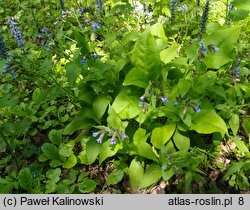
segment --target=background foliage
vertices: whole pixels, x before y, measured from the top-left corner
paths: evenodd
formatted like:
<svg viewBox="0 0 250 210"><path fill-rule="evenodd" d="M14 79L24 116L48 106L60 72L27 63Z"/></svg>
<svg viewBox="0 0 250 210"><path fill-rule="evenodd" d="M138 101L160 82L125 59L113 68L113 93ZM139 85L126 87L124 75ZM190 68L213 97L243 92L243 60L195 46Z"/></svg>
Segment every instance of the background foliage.
<svg viewBox="0 0 250 210"><path fill-rule="evenodd" d="M151 0L142 1L116 0L73 0L11 0L0 2L1 23L0 34L0 193L154 193L161 187L164 193L237 193L249 189L250 167L250 128L249 43L250 5L248 0L221 1Z"/></svg>

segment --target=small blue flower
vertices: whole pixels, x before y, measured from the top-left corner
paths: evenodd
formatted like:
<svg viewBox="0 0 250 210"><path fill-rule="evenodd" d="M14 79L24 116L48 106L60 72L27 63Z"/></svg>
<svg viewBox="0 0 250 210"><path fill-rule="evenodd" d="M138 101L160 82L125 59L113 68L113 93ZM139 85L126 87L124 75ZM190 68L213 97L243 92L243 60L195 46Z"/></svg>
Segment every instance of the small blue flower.
<svg viewBox="0 0 250 210"><path fill-rule="evenodd" d="M142 107L143 106L143 102L140 101L138 104L138 106Z"/></svg>
<svg viewBox="0 0 250 210"><path fill-rule="evenodd" d="M141 96L140 99L142 101L144 101L145 97L145 94Z"/></svg>
<svg viewBox="0 0 250 210"><path fill-rule="evenodd" d="M99 134L99 132L95 132L91 135L94 137L97 137Z"/></svg>
<svg viewBox="0 0 250 210"><path fill-rule="evenodd" d="M240 66L239 66L235 68L236 71L240 71L241 67L240 69Z"/></svg>
<svg viewBox="0 0 250 210"><path fill-rule="evenodd" d="M97 56L96 53L92 52L94 53L92 53L89 55L95 59L93 60L98 60L99 58L98 54Z"/></svg>
<svg viewBox="0 0 250 210"><path fill-rule="evenodd" d="M182 6L178 8L178 11L181 12L187 12L188 10L188 8L186 4L183 4Z"/></svg>
<svg viewBox="0 0 250 210"><path fill-rule="evenodd" d="M81 61L82 64L85 64L87 59L86 56L84 56Z"/></svg>
<svg viewBox="0 0 250 210"><path fill-rule="evenodd" d="M161 101L164 103L169 102L169 99L164 97L161 97Z"/></svg>
<svg viewBox="0 0 250 210"><path fill-rule="evenodd" d="M201 108L198 106L197 106L193 109L195 109L195 113L196 111L197 113L201 111Z"/></svg>
<svg viewBox="0 0 250 210"><path fill-rule="evenodd" d="M218 52L219 50L219 48L217 47L215 47L213 48L214 52Z"/></svg>
<svg viewBox="0 0 250 210"><path fill-rule="evenodd" d="M12 71L10 71L10 73L13 77L15 73L12 69Z"/></svg>
<svg viewBox="0 0 250 210"><path fill-rule="evenodd" d="M101 136L96 140L98 143L102 143L103 137Z"/></svg>
<svg viewBox="0 0 250 210"><path fill-rule="evenodd" d="M241 61L240 57L239 59L238 57L237 62L240 63Z"/></svg>
<svg viewBox="0 0 250 210"><path fill-rule="evenodd" d="M94 22L92 22L92 29L95 31L100 28L101 28L101 24Z"/></svg>
<svg viewBox="0 0 250 210"><path fill-rule="evenodd" d="M175 101L174 106L178 106L178 101Z"/></svg>
<svg viewBox="0 0 250 210"><path fill-rule="evenodd" d="M116 139L113 137L112 138L110 141L111 142L109 143L113 145L117 143Z"/></svg>
<svg viewBox="0 0 250 210"><path fill-rule="evenodd" d="M206 46L205 45L205 44L202 40L200 43L201 48L202 47Z"/></svg>
<svg viewBox="0 0 250 210"><path fill-rule="evenodd" d="M126 135L122 133L121 136L122 140L124 140L128 137Z"/></svg>
<svg viewBox="0 0 250 210"><path fill-rule="evenodd" d="M66 13L63 9L61 12L62 15L66 15Z"/></svg>
<svg viewBox="0 0 250 210"><path fill-rule="evenodd" d="M164 172L167 168L167 166L163 165L162 168L162 169Z"/></svg>
<svg viewBox="0 0 250 210"><path fill-rule="evenodd" d="M207 53L207 49L206 48L202 48L201 51L203 53Z"/></svg>

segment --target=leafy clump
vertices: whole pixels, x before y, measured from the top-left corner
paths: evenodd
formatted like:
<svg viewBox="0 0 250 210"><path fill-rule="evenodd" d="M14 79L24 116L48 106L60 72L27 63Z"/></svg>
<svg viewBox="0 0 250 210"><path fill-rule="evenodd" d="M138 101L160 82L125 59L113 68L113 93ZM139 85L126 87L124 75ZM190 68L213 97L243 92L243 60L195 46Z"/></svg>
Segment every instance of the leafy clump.
<svg viewBox="0 0 250 210"><path fill-rule="evenodd" d="M12 1L0 2L1 14L0 47L0 193L180 193L238 193L249 188L250 155L249 146L250 127L249 112L250 108L249 67L249 5L246 0L224 1L131 1L95 0L74 2L66 1L39 1L17 0L15 5ZM16 5L21 5L17 10Z"/></svg>

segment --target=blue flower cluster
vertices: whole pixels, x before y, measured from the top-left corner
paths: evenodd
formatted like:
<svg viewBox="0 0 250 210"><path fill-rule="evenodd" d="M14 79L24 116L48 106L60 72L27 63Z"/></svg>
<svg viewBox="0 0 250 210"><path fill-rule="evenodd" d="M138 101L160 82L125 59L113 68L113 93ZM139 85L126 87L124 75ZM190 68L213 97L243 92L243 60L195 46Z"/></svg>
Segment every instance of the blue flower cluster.
<svg viewBox="0 0 250 210"><path fill-rule="evenodd" d="M94 59L95 61L99 60L99 56L94 52L92 52L89 56L85 56L81 59L81 63L83 64L87 64L86 63L89 57Z"/></svg>
<svg viewBox="0 0 250 210"><path fill-rule="evenodd" d="M226 20L228 25L231 26L232 22L231 18L229 16L232 10L234 10L234 7L232 3L235 1L233 0L229 3L231 4L228 4L227 11L227 15Z"/></svg>
<svg viewBox="0 0 250 210"><path fill-rule="evenodd" d="M219 51L219 48L215 46L217 45L214 43L208 45L206 50L205 45L205 44L202 40L199 44L201 48L199 50L199 55L198 57L200 61L203 61L204 57L205 57L204 54L208 53L208 49L210 52L214 52L215 53Z"/></svg>
<svg viewBox="0 0 250 210"><path fill-rule="evenodd" d="M206 28L206 24L208 19L209 10L209 6L210 4L209 0L207 0L203 10L203 12L200 25L200 29L199 34L201 35L205 32Z"/></svg>
<svg viewBox="0 0 250 210"><path fill-rule="evenodd" d="M232 68L231 75L232 73L232 83L234 83L240 80L241 72L240 73L241 68L239 65L238 67Z"/></svg>
<svg viewBox="0 0 250 210"><path fill-rule="evenodd" d="M47 27L43 27L42 29L42 33L46 33L44 34L48 37L47 38L51 39L52 38L52 34L50 33L49 32Z"/></svg>
<svg viewBox="0 0 250 210"><path fill-rule="evenodd" d="M22 35L20 31L20 29L17 23L14 18L10 18L8 21L10 29L14 37L14 38L18 43L18 48L19 48L25 45L25 43L23 39Z"/></svg>
<svg viewBox="0 0 250 210"><path fill-rule="evenodd" d="M194 109L196 113L197 111L197 113L201 111L201 110L200 106L196 106Z"/></svg>
<svg viewBox="0 0 250 210"><path fill-rule="evenodd" d="M5 74L9 73L13 78L14 79L18 78L17 77L15 74L14 70L9 69L11 64L12 63L13 63L12 59L11 59L7 61L5 65L3 70L2 71L3 74Z"/></svg>
<svg viewBox="0 0 250 210"><path fill-rule="evenodd" d="M5 59L7 57L5 44L2 37L0 35L0 58Z"/></svg>
<svg viewBox="0 0 250 210"><path fill-rule="evenodd" d="M173 21L174 21L175 17L176 10L178 3L178 1L176 0L170 0L170 6L169 4L170 8L170 13L171 15L170 20Z"/></svg>
<svg viewBox="0 0 250 210"><path fill-rule="evenodd" d="M103 1L101 0L96 0L96 10L99 12L104 12Z"/></svg>
<svg viewBox="0 0 250 210"><path fill-rule="evenodd" d="M178 8L178 11L181 12L187 12L188 10L188 8L186 4L183 4L182 6Z"/></svg>
<svg viewBox="0 0 250 210"><path fill-rule="evenodd" d="M107 129L105 130L104 130L92 133L92 135L94 138L99 137L95 140L99 143L102 143L105 135L107 132L107 135L111 137L110 142L111 146L112 145L116 144L118 139L125 140L127 138L128 138L125 134L116 129Z"/></svg>
<svg viewBox="0 0 250 210"><path fill-rule="evenodd" d="M96 22L92 22L92 29L95 31L100 28L101 28L101 24L100 24Z"/></svg>

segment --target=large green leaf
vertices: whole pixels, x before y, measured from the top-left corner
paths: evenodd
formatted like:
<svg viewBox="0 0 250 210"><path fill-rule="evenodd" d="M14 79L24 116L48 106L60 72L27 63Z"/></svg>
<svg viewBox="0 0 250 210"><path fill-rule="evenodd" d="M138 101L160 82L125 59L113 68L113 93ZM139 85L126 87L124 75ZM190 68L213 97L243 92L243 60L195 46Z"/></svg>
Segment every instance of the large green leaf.
<svg viewBox="0 0 250 210"><path fill-rule="evenodd" d="M32 182L33 180L32 175L29 168L25 168L21 169L21 170L18 175L18 181L22 188L26 190L30 193L31 193L32 189Z"/></svg>
<svg viewBox="0 0 250 210"><path fill-rule="evenodd" d="M166 64L172 61L177 55L178 47L180 46L176 45L172 45L174 46L170 46L169 48L165 49L160 52L160 57L162 61Z"/></svg>
<svg viewBox="0 0 250 210"><path fill-rule="evenodd" d="M138 99L136 96L132 96L126 91L121 91L117 97L115 99L112 105L112 106L115 111L121 118L122 119L130 119L135 117L141 113L141 107L138 106Z"/></svg>
<svg viewBox="0 0 250 210"><path fill-rule="evenodd" d="M50 143L44 143L41 148L41 149L43 153L48 159L55 160L59 159L59 155L58 148L54 145Z"/></svg>
<svg viewBox="0 0 250 210"><path fill-rule="evenodd" d="M108 126L118 129L123 132L124 132L126 125L126 123L122 122L122 121L119 116L115 111L112 106L109 106L108 116L107 120Z"/></svg>
<svg viewBox="0 0 250 210"><path fill-rule="evenodd" d="M119 183L122 179L124 175L124 172L121 170L116 170L112 172L108 177L107 183L113 185Z"/></svg>
<svg viewBox="0 0 250 210"><path fill-rule="evenodd" d="M62 141L62 136L61 131L53 129L49 132L49 139L52 143L56 145L60 145L60 144Z"/></svg>
<svg viewBox="0 0 250 210"><path fill-rule="evenodd" d="M134 135L133 139L133 143L134 143L137 154L138 154L143 157L156 161L158 161L158 159L156 155L153 151L152 146L150 145L146 142L149 135L146 135L146 130L139 128Z"/></svg>
<svg viewBox="0 0 250 210"><path fill-rule="evenodd" d="M81 48L81 54L84 55L90 54L89 53L89 47L87 42L84 36L83 36L75 27L74 32L75 39L79 48Z"/></svg>
<svg viewBox="0 0 250 210"><path fill-rule="evenodd" d="M235 43L238 39L240 34L240 27L230 27L230 28L219 30L214 31L213 33L204 39L204 41L207 45L210 44L215 43L219 50L218 52L210 54L205 57L204 62L207 66L209 68L219 69L222 66L230 61L231 59L232 52L235 47Z"/></svg>
<svg viewBox="0 0 250 210"><path fill-rule="evenodd" d="M162 174L162 170L160 166L158 165L153 165L155 164L151 165L146 169L145 173L142 178L140 184L140 188L144 188L149 186L155 183L161 178Z"/></svg>
<svg viewBox="0 0 250 210"><path fill-rule="evenodd" d="M66 72L68 79L68 80L71 85L74 85L81 72L81 67L77 64L73 62L70 62L66 64Z"/></svg>
<svg viewBox="0 0 250 210"><path fill-rule="evenodd" d="M189 90L191 86L191 82L188 80L180 79L178 83L178 88L179 96L180 96L182 97L186 95Z"/></svg>
<svg viewBox="0 0 250 210"><path fill-rule="evenodd" d="M230 121L229 119L229 124L234 136L236 136L239 128L240 123L239 119L239 115L237 114L232 114Z"/></svg>
<svg viewBox="0 0 250 210"><path fill-rule="evenodd" d="M156 36L160 38L164 41L167 41L167 37L165 36L165 32L164 27L159 23L157 23L153 25L150 30L151 30L151 34L154 36Z"/></svg>
<svg viewBox="0 0 250 210"><path fill-rule="evenodd" d="M161 146L168 142L172 136L175 130L176 126L175 124L168 124L161 127L155 128L152 132L151 138L151 142L153 145L155 147L159 149L161 148Z"/></svg>
<svg viewBox="0 0 250 210"><path fill-rule="evenodd" d="M114 145L112 145L111 146L110 141L107 140L107 141L102 144L101 151L99 157L99 162L100 164L109 157L111 157L115 155L118 151L122 149L122 145L118 143Z"/></svg>
<svg viewBox="0 0 250 210"><path fill-rule="evenodd" d="M66 163L65 161L62 165L63 168L69 169L73 167L77 164L77 157L73 154L72 154L67 158Z"/></svg>
<svg viewBox="0 0 250 210"><path fill-rule="evenodd" d="M176 131L173 137L173 140L176 146L179 150L184 152L188 151L188 150L190 146L190 139L187 137L183 135L182 135L177 131Z"/></svg>
<svg viewBox="0 0 250 210"><path fill-rule="evenodd" d="M72 151L74 147L75 143L75 142L76 141L72 140L66 143L61 143L59 147L59 154L64 157L68 157L72 155L73 153L73 151Z"/></svg>
<svg viewBox="0 0 250 210"><path fill-rule="evenodd" d="M104 114L109 104L111 97L107 96L104 96L100 95L96 97L93 103L93 108L96 115L99 120Z"/></svg>
<svg viewBox="0 0 250 210"><path fill-rule="evenodd" d="M202 110L201 112L197 113L194 114L192 119L191 130L194 130L198 132L198 133L207 134L217 132L225 133L227 134L228 132L226 124L222 118L213 110Z"/></svg>
<svg viewBox="0 0 250 210"><path fill-rule="evenodd" d="M83 193L89 193L93 191L96 187L97 183L93 180L87 179L82 182L77 184L77 186L80 192Z"/></svg>
<svg viewBox="0 0 250 210"><path fill-rule="evenodd" d="M146 88L150 80L154 81L159 77L161 69L161 62L159 52L157 48L157 45L149 29L148 29L140 35L140 36L137 40L135 45L132 51L131 60L135 68L132 69L126 76L123 85L133 85L141 87Z"/></svg>
<svg viewBox="0 0 250 210"><path fill-rule="evenodd" d="M4 96L0 97L0 108L8 107L11 106L15 106L17 104L18 100L14 98L13 97L11 94L5 94Z"/></svg>
<svg viewBox="0 0 250 210"><path fill-rule="evenodd" d="M87 130L92 127L95 123L100 121L97 119L93 109L92 108L84 107L74 119L64 128L63 133L65 135L69 135L73 133L73 132L81 129L85 129Z"/></svg>
<svg viewBox="0 0 250 210"><path fill-rule="evenodd" d="M89 165L93 163L96 159L100 153L102 145L99 143L93 140L89 140L86 145L86 154L87 160Z"/></svg>
<svg viewBox="0 0 250 210"><path fill-rule="evenodd" d="M137 189L141 186L140 185L142 178L144 174L144 169L141 163L135 159L133 159L129 167L129 168L128 172L131 186Z"/></svg>
<svg viewBox="0 0 250 210"><path fill-rule="evenodd" d="M245 10L249 10L250 12L250 1L248 0L235 0L233 3L233 5L237 7L238 8L244 9Z"/></svg>

